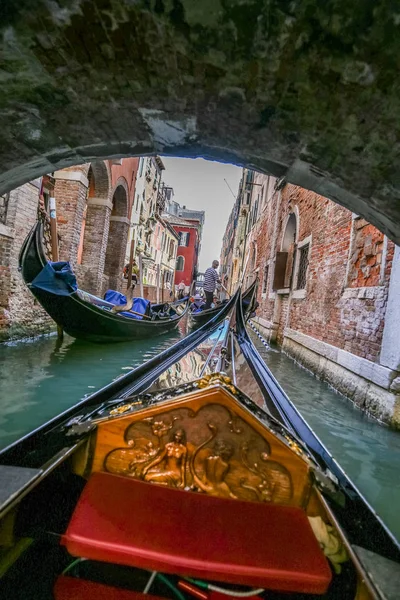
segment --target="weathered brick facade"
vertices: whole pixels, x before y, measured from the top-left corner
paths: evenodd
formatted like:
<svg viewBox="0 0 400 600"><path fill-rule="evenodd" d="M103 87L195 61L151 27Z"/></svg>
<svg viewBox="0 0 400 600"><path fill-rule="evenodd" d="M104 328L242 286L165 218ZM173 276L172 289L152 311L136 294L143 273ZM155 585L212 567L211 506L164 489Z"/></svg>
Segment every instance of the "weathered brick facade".
<svg viewBox="0 0 400 600"><path fill-rule="evenodd" d="M122 273L129 226L129 216L134 195L138 159L134 158L115 164L111 161L102 161L64 169L54 173L54 189L50 184L49 196L54 195L56 202L60 260L69 260L75 272L80 287L98 295L102 294L110 287L120 290L123 286ZM0 341L42 333L54 328L54 324L40 307L24 284L18 272L18 255L24 239L36 221L41 183L39 180L11 192L5 217L3 210L0 226Z"/></svg>
<svg viewBox="0 0 400 600"><path fill-rule="evenodd" d="M23 241L36 220L39 196L39 182L34 182L20 187L10 193L5 223L0 223L0 342L48 332L53 328L54 324L26 287L18 270L18 258Z"/></svg>
<svg viewBox="0 0 400 600"><path fill-rule="evenodd" d="M244 209L246 216L245 244L236 236L231 255L239 257L243 264L247 265L245 283L249 284L257 273L260 281L258 295L259 307L256 320L270 339L276 341L290 354L377 417L400 426L397 404L397 393L392 385L400 368L388 368L381 358L386 313L395 246L382 233L357 215L317 194L299 187L279 182L271 188L269 177L257 173L250 179L245 172L243 179L251 182L243 190L236 213ZM231 285L236 286L234 263L231 272ZM222 256L230 256L229 248L223 247ZM232 243L231 236L226 236L226 243ZM353 381L358 378L359 388ZM247 188L251 198L245 196Z"/></svg>
<svg viewBox="0 0 400 600"><path fill-rule="evenodd" d="M255 266L261 280L259 295L260 306L259 315L278 324L277 333L278 342L283 340L283 329L288 327L372 361L378 361L382 337L391 263L394 247L393 242L386 242L385 254L383 235L364 221L353 217L348 210L314 193L295 186L287 185L280 193L276 192L265 206L250 236L257 248L257 257ZM289 280L296 277L296 269L292 261L298 262L298 249L295 256L293 244L288 248L288 257L285 275L285 287L281 290L271 290L275 253L281 250L289 214L296 214L296 245L306 238L310 238L306 288L303 294L296 294L296 281L292 281L292 288ZM278 209L278 230L275 248L273 244L273 214ZM277 296L288 297L287 305L277 306ZM265 269L269 263L267 289L263 294Z"/></svg>

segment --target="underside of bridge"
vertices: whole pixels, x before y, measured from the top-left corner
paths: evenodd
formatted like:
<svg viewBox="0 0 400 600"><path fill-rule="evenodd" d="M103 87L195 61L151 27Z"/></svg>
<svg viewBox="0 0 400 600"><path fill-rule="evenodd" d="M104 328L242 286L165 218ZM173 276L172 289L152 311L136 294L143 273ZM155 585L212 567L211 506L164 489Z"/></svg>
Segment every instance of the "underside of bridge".
<svg viewBox="0 0 400 600"><path fill-rule="evenodd" d="M313 190L336 201L368 219L400 244L400 173L398 168L400 143L400 12L394 13L384 0L291 0L4 0L0 8L1 46L0 84L0 193L35 177L64 167L101 158L158 153L190 157L200 156L252 167Z"/></svg>

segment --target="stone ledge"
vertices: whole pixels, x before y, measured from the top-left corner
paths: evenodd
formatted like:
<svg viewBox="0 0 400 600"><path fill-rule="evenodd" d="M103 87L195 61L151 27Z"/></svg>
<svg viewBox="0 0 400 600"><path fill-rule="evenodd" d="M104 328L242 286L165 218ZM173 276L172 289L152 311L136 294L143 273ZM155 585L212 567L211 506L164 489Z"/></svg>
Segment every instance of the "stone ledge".
<svg viewBox="0 0 400 600"><path fill-rule="evenodd" d="M284 338L288 338L321 356L341 366L355 374L371 382L384 389L389 390L392 382L398 373L388 368L372 362L341 349L311 337L307 335L288 328L284 329Z"/></svg>
<svg viewBox="0 0 400 600"><path fill-rule="evenodd" d="M89 187L89 183L88 178L84 174L84 173L80 171L75 171L59 170L54 172L54 178L57 180L66 180L79 182L83 184L87 188Z"/></svg>
<svg viewBox="0 0 400 600"><path fill-rule="evenodd" d="M292 299L299 300L305 299L307 294L307 293L306 289L302 289L300 290L294 290L292 293Z"/></svg>
<svg viewBox="0 0 400 600"><path fill-rule="evenodd" d="M264 336L269 343L276 342L278 324L267 320L260 317L255 317L251 319L255 323L256 327L260 329L260 333Z"/></svg>
<svg viewBox="0 0 400 600"><path fill-rule="evenodd" d="M378 297L383 297L386 289L385 286L373 286L371 287L365 287L345 288L341 297L341 299L348 299L352 298L365 299L374 299Z"/></svg>
<svg viewBox="0 0 400 600"><path fill-rule="evenodd" d="M111 211L113 207L113 203L109 200L105 198L89 197L87 200L87 205L90 206L104 206L110 209Z"/></svg>
<svg viewBox="0 0 400 600"><path fill-rule="evenodd" d="M267 329L273 329L274 326L272 322L257 316L253 318L252 317L252 321Z"/></svg>
<svg viewBox="0 0 400 600"><path fill-rule="evenodd" d="M381 387L329 359L319 354L287 336L283 343L283 350L300 364L333 387L337 391L349 399L360 408L381 422L389 425L396 429L400 429L400 396Z"/></svg>
<svg viewBox="0 0 400 600"><path fill-rule="evenodd" d="M110 222L119 222L124 223L128 225L130 225L130 222L128 218L127 217L119 216L110 216Z"/></svg>
<svg viewBox="0 0 400 600"><path fill-rule="evenodd" d="M14 238L15 236L15 231L14 229L10 227L0 223L0 235L6 237L10 238Z"/></svg>

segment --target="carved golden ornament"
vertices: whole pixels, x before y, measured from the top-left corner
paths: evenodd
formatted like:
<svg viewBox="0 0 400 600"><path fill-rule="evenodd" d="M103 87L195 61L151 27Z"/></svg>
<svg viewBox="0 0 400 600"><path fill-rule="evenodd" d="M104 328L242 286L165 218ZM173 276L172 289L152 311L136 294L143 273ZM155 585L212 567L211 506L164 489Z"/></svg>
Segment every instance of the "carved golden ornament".
<svg viewBox="0 0 400 600"><path fill-rule="evenodd" d="M113 409L110 411L110 415L113 416L120 415L125 413L132 409L134 406L141 405L143 401L134 401L136 402L129 403L118 407Z"/></svg>
<svg viewBox="0 0 400 600"><path fill-rule="evenodd" d="M222 385L232 393L232 394L237 395L237 390L233 384L231 379L227 376L220 373L215 373L204 376L196 383L200 389L203 389L217 384Z"/></svg>
<svg viewBox="0 0 400 600"><path fill-rule="evenodd" d="M304 453L302 449L297 442L296 442L291 438L290 437L285 435L284 437L285 437L287 443L291 449L299 455L303 455Z"/></svg>
<svg viewBox="0 0 400 600"><path fill-rule="evenodd" d="M217 403L209 403L195 410L189 407L174 407L156 415L142 418L129 424L123 433L125 447L115 448L106 455L102 466L104 470L117 474L141 479L156 484L194 491L220 497L291 505L300 501L294 497L294 484L291 473L285 465L275 458L275 451L264 437L254 430L252 426L227 407ZM230 380L226 376L210 377L203 378L203 386L222 382L225 387Z"/></svg>

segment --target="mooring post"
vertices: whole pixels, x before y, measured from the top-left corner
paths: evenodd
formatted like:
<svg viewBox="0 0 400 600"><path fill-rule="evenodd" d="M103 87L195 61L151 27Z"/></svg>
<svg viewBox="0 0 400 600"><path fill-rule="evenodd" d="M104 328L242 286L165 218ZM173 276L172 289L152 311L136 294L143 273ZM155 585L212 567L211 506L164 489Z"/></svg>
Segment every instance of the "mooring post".
<svg viewBox="0 0 400 600"><path fill-rule="evenodd" d="M53 262L57 262L59 260L58 239L57 227L56 210L56 201L55 197L50 197L49 201L50 215L50 232L51 236L52 258ZM59 340L63 339L63 327L57 324L57 335Z"/></svg>

